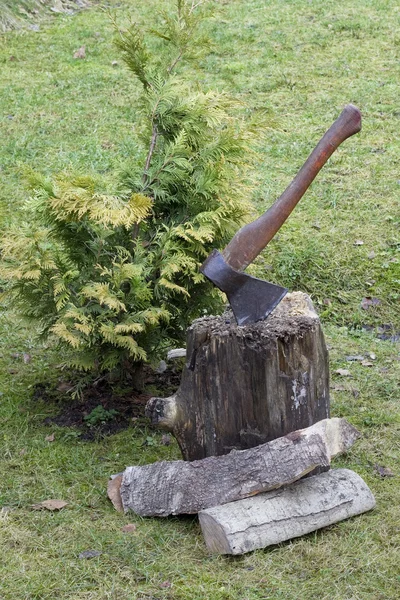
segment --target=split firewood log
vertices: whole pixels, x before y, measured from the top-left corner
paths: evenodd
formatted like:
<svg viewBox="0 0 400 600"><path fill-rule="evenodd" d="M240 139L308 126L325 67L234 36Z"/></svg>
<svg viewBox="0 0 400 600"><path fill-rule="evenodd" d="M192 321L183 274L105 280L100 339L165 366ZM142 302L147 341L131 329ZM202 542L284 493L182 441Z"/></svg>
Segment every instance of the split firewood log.
<svg viewBox="0 0 400 600"><path fill-rule="evenodd" d="M227 455L211 457L196 461L164 461L142 466L130 466L123 472L120 488L122 506L125 511L131 510L142 516L164 516L185 513L196 513L203 509L241 499L294 482L317 468L328 470L331 458L348 450L359 436L357 430L342 418L324 419L305 429L293 432L283 437L247 450L233 451Z"/></svg>
<svg viewBox="0 0 400 600"><path fill-rule="evenodd" d="M207 509L199 513L199 520L207 547L213 553L237 555L278 543L300 536L370 510L375 507L375 500L371 491L359 475L347 469L337 469L310 477L283 488L239 501Z"/></svg>

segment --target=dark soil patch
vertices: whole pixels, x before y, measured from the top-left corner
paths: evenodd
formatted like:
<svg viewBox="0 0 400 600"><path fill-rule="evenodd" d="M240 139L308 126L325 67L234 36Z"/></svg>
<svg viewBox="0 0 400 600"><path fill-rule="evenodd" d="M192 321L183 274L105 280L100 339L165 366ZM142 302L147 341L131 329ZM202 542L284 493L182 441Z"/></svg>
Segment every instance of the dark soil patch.
<svg viewBox="0 0 400 600"><path fill-rule="evenodd" d="M179 386L181 374L179 369L171 368L160 374L150 370L146 372L144 392L140 393L134 391L127 386L123 388L111 384L105 379L89 386L85 389L80 399L73 399L65 392L73 386L68 382L60 382L57 387L44 383L36 384L32 399L52 404L60 410L55 416L48 417L44 420L45 424L50 425L54 424L61 427L73 427L80 430L80 439L91 441L100 436L112 435L129 427L132 423L140 419L149 424L145 415L145 407L148 400L155 395L168 396L174 393Z"/></svg>

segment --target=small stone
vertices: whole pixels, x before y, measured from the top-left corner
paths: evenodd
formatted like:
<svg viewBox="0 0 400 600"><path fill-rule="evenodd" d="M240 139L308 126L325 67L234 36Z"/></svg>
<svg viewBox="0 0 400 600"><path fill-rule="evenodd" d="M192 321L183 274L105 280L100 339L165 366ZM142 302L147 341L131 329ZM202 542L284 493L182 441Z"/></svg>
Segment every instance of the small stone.
<svg viewBox="0 0 400 600"><path fill-rule="evenodd" d="M395 475L391 469L387 467L385 467L381 466L377 464L373 466L375 467L374 468L379 475L383 478L388 477L394 477Z"/></svg>
<svg viewBox="0 0 400 600"><path fill-rule="evenodd" d="M167 363L163 360L161 360L157 369L156 368L156 373L160 374L164 373L167 369Z"/></svg>
<svg viewBox="0 0 400 600"><path fill-rule="evenodd" d="M79 556L80 559L88 559L100 556L102 553L102 552L95 550L87 550L80 553Z"/></svg>

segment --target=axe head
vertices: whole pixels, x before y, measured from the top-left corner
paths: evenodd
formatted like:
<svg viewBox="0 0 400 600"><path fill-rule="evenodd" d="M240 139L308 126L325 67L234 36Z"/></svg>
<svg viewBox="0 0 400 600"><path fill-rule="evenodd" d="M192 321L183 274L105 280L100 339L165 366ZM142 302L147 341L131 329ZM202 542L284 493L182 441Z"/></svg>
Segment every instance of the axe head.
<svg viewBox="0 0 400 600"><path fill-rule="evenodd" d="M239 325L251 324L266 318L288 292L286 288L261 280L234 269L226 262L222 254L218 250L214 250L203 264L199 270L222 291L226 294L238 324Z"/></svg>

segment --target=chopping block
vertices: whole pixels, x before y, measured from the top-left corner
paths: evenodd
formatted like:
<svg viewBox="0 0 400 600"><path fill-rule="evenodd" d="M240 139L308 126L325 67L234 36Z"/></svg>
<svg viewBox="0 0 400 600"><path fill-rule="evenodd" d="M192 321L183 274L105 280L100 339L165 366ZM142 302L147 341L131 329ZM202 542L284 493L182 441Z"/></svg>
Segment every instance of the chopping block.
<svg viewBox="0 0 400 600"><path fill-rule="evenodd" d="M184 459L190 461L229 453L233 449L245 449L254 447L311 425L330 416L328 354L319 318L309 297L302 292L294 292L285 297L266 320L239 327L231 312L216 317L208 316L194 321L187 331L187 355L179 389L173 396L166 398L150 398L145 412L154 425L170 431L177 440Z"/></svg>

